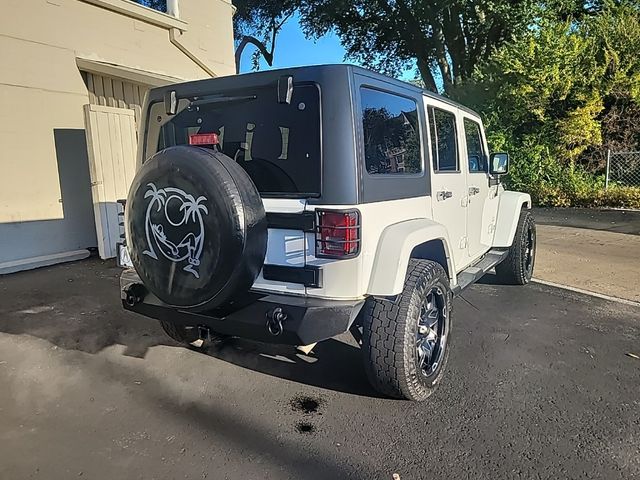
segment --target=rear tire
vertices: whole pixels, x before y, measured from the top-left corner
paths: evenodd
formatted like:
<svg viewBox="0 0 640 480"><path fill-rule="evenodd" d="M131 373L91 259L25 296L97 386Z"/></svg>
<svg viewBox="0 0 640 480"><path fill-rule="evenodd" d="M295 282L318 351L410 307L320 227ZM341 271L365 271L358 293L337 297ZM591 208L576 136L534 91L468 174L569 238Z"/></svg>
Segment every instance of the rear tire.
<svg viewBox="0 0 640 480"><path fill-rule="evenodd" d="M530 211L525 209L521 211L516 231L512 245L506 258L499 264L495 267L497 278L502 284L519 285L524 285L530 282L533 272L535 262L536 246L536 227L534 219Z"/></svg>
<svg viewBox="0 0 640 480"><path fill-rule="evenodd" d="M366 373L373 387L381 393L391 397L422 401L431 395L442 376L448 359L448 339L450 330L452 298L448 277L442 266L436 262L411 259L409 265L403 291L394 301L372 298L368 300L361 315L363 330L362 346Z"/></svg>

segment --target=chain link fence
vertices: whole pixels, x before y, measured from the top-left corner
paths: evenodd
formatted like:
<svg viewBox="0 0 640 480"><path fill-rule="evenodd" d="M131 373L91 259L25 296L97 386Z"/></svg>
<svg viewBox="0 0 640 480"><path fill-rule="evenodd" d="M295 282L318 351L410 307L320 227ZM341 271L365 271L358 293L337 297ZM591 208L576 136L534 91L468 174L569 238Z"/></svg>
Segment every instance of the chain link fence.
<svg viewBox="0 0 640 480"><path fill-rule="evenodd" d="M615 152L609 151L607 155L606 178L606 189L612 184L616 184L626 186L640 186L640 151L632 152Z"/></svg>

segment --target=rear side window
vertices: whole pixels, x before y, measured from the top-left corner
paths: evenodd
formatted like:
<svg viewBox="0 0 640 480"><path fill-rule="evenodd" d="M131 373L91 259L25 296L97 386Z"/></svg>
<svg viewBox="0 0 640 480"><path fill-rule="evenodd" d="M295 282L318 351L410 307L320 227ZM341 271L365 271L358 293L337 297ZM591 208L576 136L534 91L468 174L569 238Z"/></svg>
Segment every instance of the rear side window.
<svg viewBox="0 0 640 480"><path fill-rule="evenodd" d="M464 121L464 125L466 145L469 169L470 172L487 172L487 159L481 134L481 128L479 124L471 119L465 118Z"/></svg>
<svg viewBox="0 0 640 480"><path fill-rule="evenodd" d="M459 171L458 150L456 124L456 118L454 113L443 110L433 107L429 107L428 111L431 139L433 166L435 172L454 172Z"/></svg>
<svg viewBox="0 0 640 480"><path fill-rule="evenodd" d="M321 192L321 139L320 92L316 85L295 84L291 103L278 103L276 86L248 88L236 91L215 92L209 96L205 93L197 99L180 99L181 108L176 115L165 117L163 102L152 104L149 116L150 122L163 120L159 127L149 129L150 138L147 144L157 146L156 151L175 145L189 144L189 136L196 134L217 133L219 140L219 146L224 153L236 161L249 175L262 195L296 197L318 196ZM153 155L152 151L147 153L147 157Z"/></svg>
<svg viewBox="0 0 640 480"><path fill-rule="evenodd" d="M421 161L421 149L417 107L416 102L408 98L368 88L362 87L360 91L362 120L363 124L365 160L366 168L369 174L415 174L422 172Z"/></svg>

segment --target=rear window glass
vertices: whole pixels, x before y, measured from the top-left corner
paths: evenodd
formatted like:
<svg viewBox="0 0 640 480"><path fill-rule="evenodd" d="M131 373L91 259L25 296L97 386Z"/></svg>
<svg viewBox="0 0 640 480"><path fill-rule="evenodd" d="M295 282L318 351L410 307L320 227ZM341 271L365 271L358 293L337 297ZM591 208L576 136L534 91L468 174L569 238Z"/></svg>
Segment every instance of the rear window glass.
<svg viewBox="0 0 640 480"><path fill-rule="evenodd" d="M416 102L410 99L396 95L368 88L361 88L360 92L364 138L366 168L369 174L416 174L422 171L421 165L420 136Z"/></svg>
<svg viewBox="0 0 640 480"><path fill-rule="evenodd" d="M319 196L321 187L320 105L320 94L317 85L295 85L290 104L278 103L277 86L271 86L225 92L220 94L180 100L178 114L171 116L166 116L164 103L153 103L150 113L147 145L159 151L170 146L189 144L189 135L215 132L218 136L221 150L246 170L262 195L270 196ZM156 152L146 151L147 158ZM193 106L192 100L200 104Z"/></svg>

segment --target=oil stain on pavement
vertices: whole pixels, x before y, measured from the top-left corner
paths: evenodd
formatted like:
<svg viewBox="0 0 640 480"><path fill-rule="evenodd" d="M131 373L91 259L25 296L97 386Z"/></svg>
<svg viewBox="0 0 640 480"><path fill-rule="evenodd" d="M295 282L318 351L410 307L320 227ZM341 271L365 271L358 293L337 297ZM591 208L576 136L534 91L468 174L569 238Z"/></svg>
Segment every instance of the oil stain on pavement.
<svg viewBox="0 0 640 480"><path fill-rule="evenodd" d="M297 432L303 434L313 434L315 431L315 427L312 423L302 421L297 423L295 427Z"/></svg>
<svg viewBox="0 0 640 480"><path fill-rule="evenodd" d="M290 404L293 410L306 416L317 415L323 415L319 410L320 406L324 403L322 399L304 395L298 395L291 399ZM312 423L305 419L296 423L295 426L296 431L301 434L313 434L316 430L316 426Z"/></svg>
<svg viewBox="0 0 640 480"><path fill-rule="evenodd" d="M293 410L301 412L307 414L319 413L318 410L321 404L323 403L321 399L308 396L295 396L291 401L291 405Z"/></svg>

